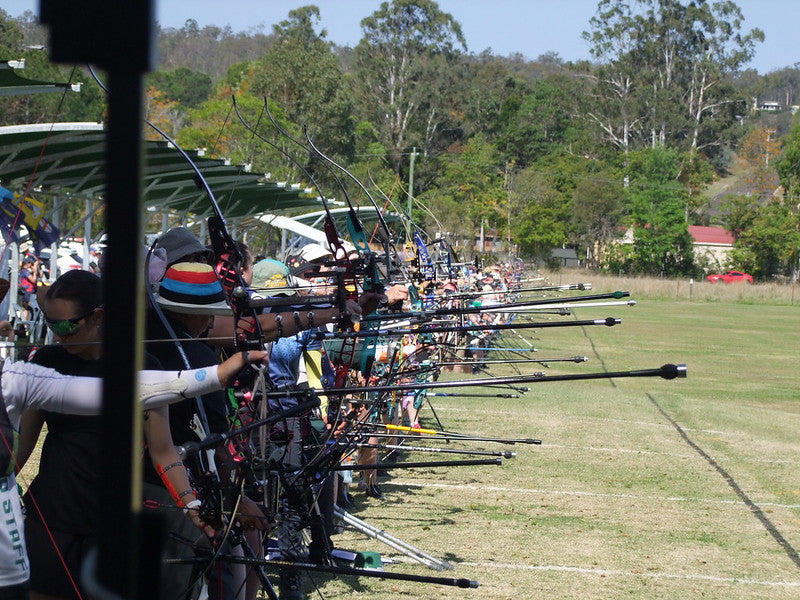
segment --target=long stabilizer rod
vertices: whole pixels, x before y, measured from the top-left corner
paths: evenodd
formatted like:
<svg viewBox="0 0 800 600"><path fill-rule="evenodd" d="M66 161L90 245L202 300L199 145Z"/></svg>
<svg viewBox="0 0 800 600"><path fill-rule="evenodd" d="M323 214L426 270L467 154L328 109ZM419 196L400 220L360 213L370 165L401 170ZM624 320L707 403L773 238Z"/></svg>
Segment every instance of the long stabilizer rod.
<svg viewBox="0 0 800 600"><path fill-rule="evenodd" d="M470 326L441 326L421 327L414 329L393 329L389 328L351 332L319 332L316 337L320 340L333 339L379 337L437 333L475 331L491 331L536 328L546 328L588 326L606 326L610 327L621 323L621 319L609 317L605 319L599 319L576 321L539 322L516 324L486 324Z"/></svg>
<svg viewBox="0 0 800 600"><path fill-rule="evenodd" d="M600 372L579 374L547 375L540 373L529 375L475 379L463 381L444 381L390 385L368 386L359 386L313 390L321 394L337 394L398 391L405 390L446 388L455 387L478 387L486 385L500 385L522 383L542 383L546 382L641 377L659 377L669 380L677 378L685 378L687 374L687 366L683 364L665 364L658 368L626 371ZM286 390L264 393L266 397L282 397L305 394L310 390Z"/></svg>
<svg viewBox="0 0 800 600"><path fill-rule="evenodd" d="M531 306L540 306L586 301L606 300L613 299L618 300L630 296L630 292L620 291L610 293L580 296L542 299L495 305L458 308L447 308L399 313L381 313L362 317L363 322L392 319L411 318L415 317L420 318L456 314L477 314L483 312L495 312L499 309L505 307L509 309Z"/></svg>
<svg viewBox="0 0 800 600"><path fill-rule="evenodd" d="M463 578L434 577L391 572L387 571L315 564L280 560L268 560L231 555L221 555L216 558L226 560L232 563L256 566L272 567L278 569L297 569L305 571L313 571L355 576L436 584L464 588L477 588L480 582ZM194 557L171 559L164 559L163 564L203 564L208 562L210 557Z"/></svg>

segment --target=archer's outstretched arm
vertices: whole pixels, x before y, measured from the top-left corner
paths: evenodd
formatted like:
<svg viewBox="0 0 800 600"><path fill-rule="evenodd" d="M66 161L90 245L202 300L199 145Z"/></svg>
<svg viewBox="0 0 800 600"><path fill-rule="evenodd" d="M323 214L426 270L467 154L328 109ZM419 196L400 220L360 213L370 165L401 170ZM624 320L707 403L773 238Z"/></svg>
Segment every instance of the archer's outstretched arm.
<svg viewBox="0 0 800 600"><path fill-rule="evenodd" d="M281 337L287 337L318 326L336 322L342 317L342 311L336 307L312 311L300 311L296 320L293 312L268 313L257 315L265 343L272 342ZM227 316L216 316L213 325L208 334L210 344L220 347L233 347L234 318ZM361 315L363 311L359 305L352 301L347 301L344 311L345 316L356 315Z"/></svg>
<svg viewBox="0 0 800 600"><path fill-rule="evenodd" d="M102 379L89 377L76 377L61 374L54 370L36 364L19 362L13 363L7 362L3 367L0 383L9 416L14 424L18 423L22 413L27 407L77 415L99 415L102 403ZM220 365L184 371L139 371L140 398L144 409L154 408L222 389L249 363L266 361L267 353L262 351L239 352Z"/></svg>

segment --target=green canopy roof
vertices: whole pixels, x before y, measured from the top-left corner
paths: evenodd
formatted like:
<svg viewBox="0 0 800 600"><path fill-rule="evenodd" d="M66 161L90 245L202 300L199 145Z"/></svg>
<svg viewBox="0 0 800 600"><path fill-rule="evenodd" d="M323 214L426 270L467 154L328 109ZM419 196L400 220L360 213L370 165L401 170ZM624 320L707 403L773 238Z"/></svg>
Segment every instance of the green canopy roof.
<svg viewBox="0 0 800 600"><path fill-rule="evenodd" d="M24 68L24 59L18 61L12 60L0 60L0 96L27 95L32 94L43 93L60 92L66 89L76 92L80 92L80 84L58 83L46 82L28 79L22 77L17 74L16 70Z"/></svg>
<svg viewBox="0 0 800 600"><path fill-rule="evenodd" d="M0 127L0 185L10 189L24 189L33 176L33 189L51 193L62 193L80 197L104 199L105 186L105 132L101 123L57 123ZM320 201L308 190L302 189L299 184L280 183L268 180L265 175L252 173L243 165L232 165L223 160L206 158L199 151L188 151L191 157L208 183L225 217L244 217L267 213L283 213L300 208L308 210L320 207ZM146 141L145 146L144 203L149 208L161 211L189 212L197 216L206 216L212 213L211 204L204 190L195 183L195 174L188 163L174 147L165 141Z"/></svg>

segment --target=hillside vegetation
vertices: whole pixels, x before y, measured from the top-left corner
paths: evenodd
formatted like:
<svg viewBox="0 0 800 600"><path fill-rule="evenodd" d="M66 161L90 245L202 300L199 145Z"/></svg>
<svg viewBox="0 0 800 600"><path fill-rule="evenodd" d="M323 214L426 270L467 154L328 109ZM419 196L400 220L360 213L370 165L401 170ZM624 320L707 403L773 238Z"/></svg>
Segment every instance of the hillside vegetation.
<svg viewBox="0 0 800 600"><path fill-rule="evenodd" d="M738 237L731 264L763 280L797 274L800 246L799 220L800 128L792 128L792 113L800 95L800 71L793 66L763 75L744 68L765 37L761 30L745 28L746 16L734 1L601 0L583 35L591 47L592 62L566 63L554 51L536 58L472 53L459 23L432 0L392 0L361 21L362 38L354 48L337 47L328 41L316 5L293 9L269 31L238 32L188 21L181 29L159 29L160 69L148 77L148 117L188 147L205 147L208 154L247 164L277 179L309 183L300 162L331 197L341 195L336 183L307 150L292 144L267 121L264 98L280 127L299 139L304 125L314 143L368 184L390 209L404 207L409 190L416 199L412 213L416 226L448 237L456 249L470 256L479 233L512 241L514 254L545 262L554 247L574 247L591 268L630 273L699 276L710 267L694 256L687 225L723 225ZM84 72L52 66L40 50L26 50L26 44L44 39L31 14L15 20L0 12L0 56L26 57L28 77L83 80L84 92L67 96L57 115L58 98L45 95L12 98L0 107L2 123L104 119L104 96ZM280 149L262 143L232 114L231 96L235 94L245 121ZM621 247L613 243L629 227L635 243ZM355 185L349 192L358 201L367 201ZM761 110L767 100L778 102L777 109ZM728 186L726 176L737 174L737 184Z"/></svg>

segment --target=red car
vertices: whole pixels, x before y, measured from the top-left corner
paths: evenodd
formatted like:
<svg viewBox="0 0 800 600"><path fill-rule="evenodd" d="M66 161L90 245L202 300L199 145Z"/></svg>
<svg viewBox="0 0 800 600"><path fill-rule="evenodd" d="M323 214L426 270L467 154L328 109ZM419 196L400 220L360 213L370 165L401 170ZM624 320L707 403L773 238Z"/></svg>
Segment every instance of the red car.
<svg viewBox="0 0 800 600"><path fill-rule="evenodd" d="M742 282L753 284L753 278L751 275L738 271L729 271L722 274L709 274L706 278L709 282L714 283L720 282L727 283L735 283Z"/></svg>

